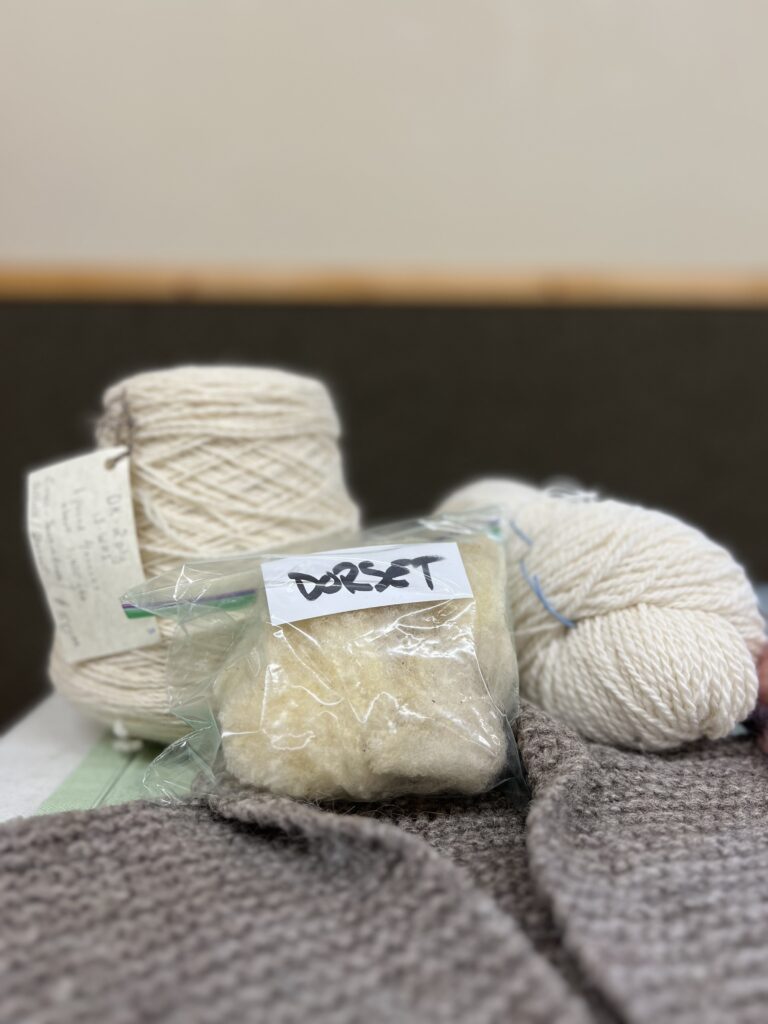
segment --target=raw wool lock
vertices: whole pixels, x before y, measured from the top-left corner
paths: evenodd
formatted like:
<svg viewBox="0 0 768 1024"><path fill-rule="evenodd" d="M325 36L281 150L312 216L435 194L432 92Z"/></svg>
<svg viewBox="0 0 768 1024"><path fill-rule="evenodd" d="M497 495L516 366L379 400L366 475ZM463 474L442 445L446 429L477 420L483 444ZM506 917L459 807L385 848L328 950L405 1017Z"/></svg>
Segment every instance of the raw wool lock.
<svg viewBox="0 0 768 1024"><path fill-rule="evenodd" d="M490 789L501 777L509 754L504 715L514 713L517 695L517 672L505 607L506 570L503 549L493 540L480 536L463 540L459 548L471 586L450 599L417 593L418 603L402 604L403 591L380 591L381 605L339 614L327 614L266 632L251 655L234 661L217 680L225 765L236 778L283 795L313 799L379 800L408 794L430 795L445 792L471 795Z"/></svg>
<svg viewBox="0 0 768 1024"><path fill-rule="evenodd" d="M99 447L129 446L135 520L145 575L153 577L190 556L261 549L356 528L360 513L346 490L338 445L339 421L327 389L317 380L273 369L214 366L193 366L138 374L115 385L104 394L104 411L95 431ZM165 742L183 731L168 710L165 671L169 625L162 621L160 644L69 665L54 642L49 669L54 686L86 711L125 734Z"/></svg>
<svg viewBox="0 0 768 1024"><path fill-rule="evenodd" d="M512 526L507 548L510 565L510 603L515 626L521 694L592 739L648 750L664 750L701 737L722 738L754 710L758 687L756 661L766 638L756 596L743 570L725 549L671 515L589 495L541 491L511 480L489 478L455 491L441 506L447 513L493 505L505 509Z"/></svg>
<svg viewBox="0 0 768 1024"><path fill-rule="evenodd" d="M222 560L191 561L128 592L124 606L133 613L167 617L181 624L167 662L173 708L191 731L160 754L148 772L149 789L166 798L222 791L234 779L281 795L314 800L381 800L405 795L476 794L520 776L511 724L517 709L517 669L507 609L504 529L499 517L439 517L388 525L348 536L343 550L311 551L300 545L289 553L248 555ZM404 585L356 590L334 585L327 566L366 564L377 579ZM298 584L309 576L325 582L316 600L307 600Z"/></svg>

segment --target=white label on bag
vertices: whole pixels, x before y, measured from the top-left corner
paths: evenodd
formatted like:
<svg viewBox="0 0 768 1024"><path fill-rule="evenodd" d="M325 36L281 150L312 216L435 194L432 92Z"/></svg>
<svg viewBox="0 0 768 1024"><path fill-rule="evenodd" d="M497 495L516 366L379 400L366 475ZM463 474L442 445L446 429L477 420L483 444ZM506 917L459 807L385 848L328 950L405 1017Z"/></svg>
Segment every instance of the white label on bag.
<svg viewBox="0 0 768 1024"><path fill-rule="evenodd" d="M473 596L458 544L442 542L371 547L307 554L298 554L265 562L261 566L271 623L275 625L368 608L469 598Z"/></svg>
<svg viewBox="0 0 768 1024"><path fill-rule="evenodd" d="M59 647L64 658L72 663L151 644L159 640L155 622L126 619L121 606L121 594L144 578L136 534L130 484L128 451L125 447L112 447L60 462L29 473L27 480L27 528L34 559L55 622Z"/></svg>

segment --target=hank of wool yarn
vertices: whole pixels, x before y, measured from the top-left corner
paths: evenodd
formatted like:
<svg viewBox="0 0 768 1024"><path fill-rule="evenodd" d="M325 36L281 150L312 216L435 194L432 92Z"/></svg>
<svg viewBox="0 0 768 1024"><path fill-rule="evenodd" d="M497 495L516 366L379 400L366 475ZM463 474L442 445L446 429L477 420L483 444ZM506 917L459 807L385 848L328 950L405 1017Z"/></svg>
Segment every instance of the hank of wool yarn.
<svg viewBox="0 0 768 1024"><path fill-rule="evenodd" d="M189 558L258 550L356 528L360 513L346 490L338 444L340 425L331 397L320 381L275 369L219 366L188 366L139 374L118 383L106 392L95 438L101 447L125 444L130 450L132 491L138 539L145 575L154 576ZM169 711L165 679L165 663L171 626L161 621L162 643L76 664L67 664L54 643L48 670L55 687L90 714L114 727L118 734L167 742L185 730Z"/></svg>
<svg viewBox="0 0 768 1024"><path fill-rule="evenodd" d="M486 479L457 490L441 506L448 512L495 505L507 511L512 528L507 550L510 563L509 597L517 644L521 694L569 724L589 738L641 749L664 750L701 737L721 738L753 711L759 690L756 662L766 638L756 596L743 570L727 551L696 529L670 515L612 500L597 500L594 496L543 491L507 479Z"/></svg>

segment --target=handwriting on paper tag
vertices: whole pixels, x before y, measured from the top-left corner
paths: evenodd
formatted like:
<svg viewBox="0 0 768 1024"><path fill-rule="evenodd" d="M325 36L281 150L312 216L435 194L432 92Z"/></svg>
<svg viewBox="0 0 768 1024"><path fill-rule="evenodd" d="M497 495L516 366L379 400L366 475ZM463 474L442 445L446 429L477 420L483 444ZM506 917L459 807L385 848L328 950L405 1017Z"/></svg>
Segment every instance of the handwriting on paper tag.
<svg viewBox="0 0 768 1024"><path fill-rule="evenodd" d="M262 571L271 623L275 625L368 608L469 598L473 595L457 543L427 543L407 545L374 547L291 556L263 562Z"/></svg>
<svg viewBox="0 0 768 1024"><path fill-rule="evenodd" d="M72 663L155 643L159 639L155 623L129 620L123 614L120 598L127 588L144 579L134 520L127 449L115 446L70 459L30 472L27 481L27 529L37 570L56 626L58 645L64 658Z"/></svg>

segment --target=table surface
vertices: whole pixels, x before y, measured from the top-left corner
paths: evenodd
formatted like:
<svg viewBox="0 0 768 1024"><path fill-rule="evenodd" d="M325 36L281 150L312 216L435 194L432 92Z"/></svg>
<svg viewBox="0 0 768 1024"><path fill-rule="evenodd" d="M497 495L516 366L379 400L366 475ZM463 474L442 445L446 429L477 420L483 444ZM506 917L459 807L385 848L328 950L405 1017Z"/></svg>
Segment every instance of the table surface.
<svg viewBox="0 0 768 1024"><path fill-rule="evenodd" d="M45 800L61 785L105 734L105 727L89 720L57 693L46 698L19 722L0 738L0 822L14 817L34 814Z"/></svg>
<svg viewBox="0 0 768 1024"><path fill-rule="evenodd" d="M90 721L57 693L46 698L0 740L0 821L42 813L93 808L142 798L147 795L143 782L144 771L162 747L151 743L117 741L103 725Z"/></svg>

